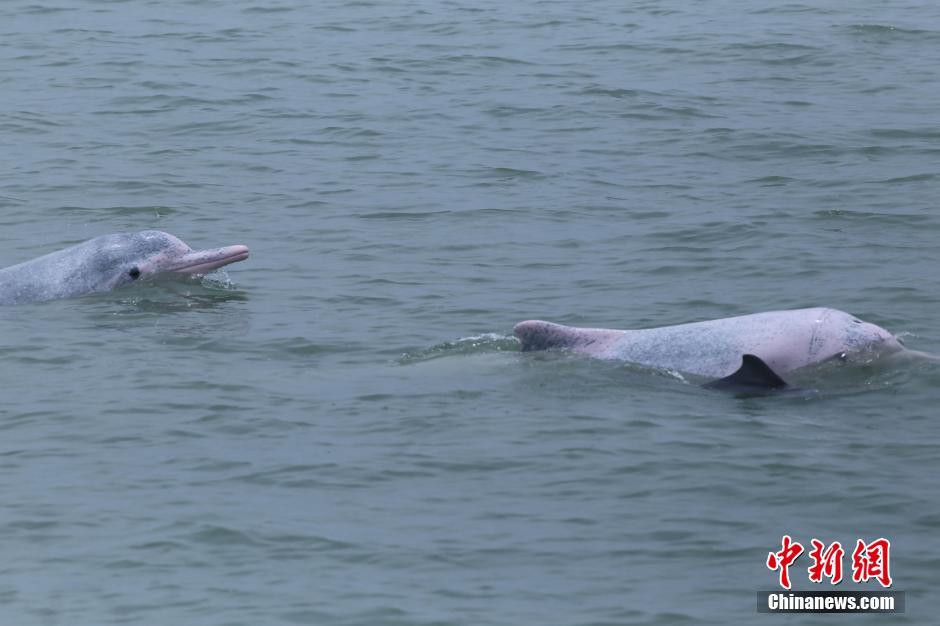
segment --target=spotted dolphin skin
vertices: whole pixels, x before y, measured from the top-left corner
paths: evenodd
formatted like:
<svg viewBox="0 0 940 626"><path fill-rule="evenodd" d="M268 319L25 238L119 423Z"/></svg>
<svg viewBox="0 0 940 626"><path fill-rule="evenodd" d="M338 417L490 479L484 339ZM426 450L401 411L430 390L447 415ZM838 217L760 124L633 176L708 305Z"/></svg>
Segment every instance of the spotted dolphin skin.
<svg viewBox="0 0 940 626"><path fill-rule="evenodd" d="M847 313L831 308L809 308L796 310L766 312L715 320L638 330L617 330L571 327L538 320L520 322L514 329L524 351L563 348L600 359L619 360L647 367L690 374L715 379L709 386L782 388L787 385L781 377L796 370L832 359L849 360L873 357L905 350L896 336L876 325L865 322Z"/></svg>
<svg viewBox="0 0 940 626"><path fill-rule="evenodd" d="M136 233L122 233L103 235L74 246L16 265L0 269L0 306L78 296L115 289L144 277L161 273L202 274L247 258L250 252L245 245L235 245L214 249L195 251L177 237L161 231L149 230Z"/></svg>

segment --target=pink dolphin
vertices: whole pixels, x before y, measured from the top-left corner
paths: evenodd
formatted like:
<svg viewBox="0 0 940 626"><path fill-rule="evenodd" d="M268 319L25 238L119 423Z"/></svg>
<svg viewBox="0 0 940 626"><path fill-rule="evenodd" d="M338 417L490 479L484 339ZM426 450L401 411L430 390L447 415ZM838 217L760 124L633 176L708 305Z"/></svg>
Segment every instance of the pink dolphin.
<svg viewBox="0 0 940 626"><path fill-rule="evenodd" d="M808 308L804 309L766 312L721 319L639 330L618 330L570 327L538 320L520 322L514 329L524 351L563 348L600 359L619 360L648 367L685 373L756 387L781 387L786 385L780 377L798 369L834 358L845 360L874 357L905 350L899 339L881 327L858 319L850 314L831 308Z"/></svg>

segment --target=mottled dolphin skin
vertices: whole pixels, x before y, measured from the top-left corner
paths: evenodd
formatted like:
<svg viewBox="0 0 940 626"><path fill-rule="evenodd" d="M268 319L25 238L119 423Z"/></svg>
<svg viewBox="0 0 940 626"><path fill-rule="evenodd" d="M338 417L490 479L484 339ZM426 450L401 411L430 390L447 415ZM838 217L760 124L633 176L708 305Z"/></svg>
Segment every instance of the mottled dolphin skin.
<svg viewBox="0 0 940 626"><path fill-rule="evenodd" d="M162 273L203 274L228 264L246 259L250 251L243 244L214 249L195 251L177 237L161 231L149 230L136 233L122 233L103 235L74 246L16 265L0 269L0 306L71 297L111 290L147 276Z"/></svg>
<svg viewBox="0 0 940 626"><path fill-rule="evenodd" d="M776 374L782 376L799 369L835 358L842 360L867 359L904 350L900 341L888 331L831 307L803 309L767 312L715 320L638 330L617 330L570 327L538 320L520 322L514 329L524 351L560 348L602 359L619 360L647 367L719 379L765 364ZM745 355L758 358L744 359Z"/></svg>

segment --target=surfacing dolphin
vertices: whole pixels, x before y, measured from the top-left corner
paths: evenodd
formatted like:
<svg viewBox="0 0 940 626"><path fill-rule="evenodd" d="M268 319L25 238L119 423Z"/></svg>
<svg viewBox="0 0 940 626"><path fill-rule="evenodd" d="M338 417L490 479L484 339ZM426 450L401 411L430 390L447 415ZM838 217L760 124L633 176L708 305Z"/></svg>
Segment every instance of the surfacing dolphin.
<svg viewBox="0 0 940 626"><path fill-rule="evenodd" d="M779 389L787 386L782 377L796 370L832 359L847 360L865 360L905 350L900 340L885 329L833 308L808 308L796 310L766 312L708 321L638 330L619 330L570 327L538 320L520 322L514 329L524 351L563 348L600 359L619 360L656 369L686 373L714 379L707 387L735 389Z"/></svg>
<svg viewBox="0 0 940 626"><path fill-rule="evenodd" d="M104 292L135 281L143 277L160 273L203 274L248 257L249 251L245 245L235 245L214 249L195 251L177 237L161 231L148 230L136 233L122 233L103 235L74 246L19 264L0 269L0 305L7 305L79 296L95 292Z"/></svg>

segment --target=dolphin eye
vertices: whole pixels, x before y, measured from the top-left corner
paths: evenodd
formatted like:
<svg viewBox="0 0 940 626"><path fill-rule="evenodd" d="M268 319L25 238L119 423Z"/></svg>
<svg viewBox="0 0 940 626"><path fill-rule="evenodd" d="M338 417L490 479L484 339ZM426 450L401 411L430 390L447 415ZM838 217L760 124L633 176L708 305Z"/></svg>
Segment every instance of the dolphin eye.
<svg viewBox="0 0 940 626"><path fill-rule="evenodd" d="M128 273L131 278L135 280L139 278L140 274L140 269L139 271L138 267L135 266L130 269Z"/></svg>

